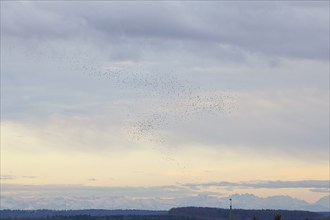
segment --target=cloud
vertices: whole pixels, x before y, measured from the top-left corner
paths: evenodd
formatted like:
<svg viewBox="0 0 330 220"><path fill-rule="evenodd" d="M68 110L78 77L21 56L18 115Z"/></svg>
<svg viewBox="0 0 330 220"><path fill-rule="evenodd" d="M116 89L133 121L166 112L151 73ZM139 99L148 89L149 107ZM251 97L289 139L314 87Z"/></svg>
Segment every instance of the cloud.
<svg viewBox="0 0 330 220"><path fill-rule="evenodd" d="M183 186L193 187L191 188L202 187L206 187L206 188L215 186L222 187L248 188L260 188L258 189L265 188L271 189L292 188L312 188L312 190L318 189L322 190L328 187L329 185L329 180L311 180L289 181L282 181L278 180L280 181L259 181L237 182L214 182L198 184L186 184Z"/></svg>
<svg viewBox="0 0 330 220"><path fill-rule="evenodd" d="M22 178L30 179L34 179L38 177L34 176L22 176Z"/></svg>
<svg viewBox="0 0 330 220"><path fill-rule="evenodd" d="M84 192L84 196L89 196L102 197L103 195L107 195L113 197L119 197L121 196L135 198L159 198L166 197L171 198L176 197L178 198L191 195L195 195L195 192L185 187L172 185L141 187L101 187L78 185L71 184L69 185L55 185L57 184L49 185L38 185L40 186L28 185L3 184L3 188L4 194L9 195L18 195L36 191L39 192L35 195L42 196L52 196L51 192L55 192L61 195L61 192L65 192L67 196L77 196L80 192Z"/></svg>
<svg viewBox="0 0 330 220"><path fill-rule="evenodd" d="M320 88L312 88L308 86L301 88L270 88L263 90L250 91L246 90L236 91L236 97L229 92L224 92L220 89L213 92L203 89L192 89L188 92L169 89L170 95L165 96L167 89L158 89L157 93L153 93L152 87L142 87L142 93L137 84L121 84L130 90L109 88L112 82L110 78L90 83L91 88L85 89L85 81L78 78L78 86L72 89L70 83L46 83L31 90L30 84L21 86L9 83L3 90L5 95L2 100L4 121L1 126L13 125L18 126L28 133L35 131L34 135L46 141L44 146L54 146L55 140L61 135L61 143L77 143L80 147L70 144L70 149L89 150L87 149L99 150L108 148L115 149L122 145L133 146L129 142L138 138L143 141L151 139L175 147L183 147L195 144L210 146L221 151L222 147L231 146L232 150L249 149L258 154L270 154L274 152L310 160L317 158L327 160L328 143L328 134L329 130L327 122L328 115L327 90ZM146 78L151 84L160 85L157 77L151 78ZM185 86L189 89L194 87L176 80L174 86ZM62 86L62 90L48 89L57 86ZM40 84L37 80L34 84Z"/></svg>
<svg viewBox="0 0 330 220"><path fill-rule="evenodd" d="M13 180L17 178L16 176L12 175L1 175L0 178L2 180Z"/></svg>
<svg viewBox="0 0 330 220"><path fill-rule="evenodd" d="M10 180L8 181L12 180L16 180L20 178L20 177L13 175L2 175L1 174L0 179L4 181ZM21 178L26 179L34 179L37 177L35 176L21 176Z"/></svg>
<svg viewBox="0 0 330 220"><path fill-rule="evenodd" d="M85 195L90 195L99 196L107 194L115 197L117 196L124 195L128 197L137 198L149 197L170 198L174 197L178 198L197 195L204 192L209 195L218 196L225 195L220 193L221 191L212 189L212 187L219 187L223 188L230 187L234 189L281 189L285 188L287 189L304 188L319 192L329 192L324 190L328 188L329 184L329 180L309 180L287 181L277 180L279 181L265 180L256 180L252 181L246 181L234 182L226 181L202 183L191 183L171 185L140 187L118 186L107 187L103 186L89 186L69 184L68 185L60 184L38 185L40 186L28 185L3 184L3 191L9 194L23 193L36 190L38 189L40 195L46 195L51 191L65 192L69 195L74 195L79 192L83 191ZM94 177L89 181L95 181ZM204 190L208 189L208 191Z"/></svg>
<svg viewBox="0 0 330 220"><path fill-rule="evenodd" d="M165 210L175 207L193 206L204 207L219 207L224 208L228 207L228 196L215 192L197 192L181 186L136 187L92 187L77 185L40 185L36 186L4 184L2 187L1 204L3 209L55 209L59 210L68 209L132 209ZM320 206L316 203L312 204L305 201L296 199L289 196L280 196L260 197L250 194L235 194L230 196L233 200L236 208L243 208L254 209L259 208L270 209L268 208L277 209L304 210L323 211L327 209L328 203L324 206ZM326 197L322 197L324 201L328 201Z"/></svg>
<svg viewBox="0 0 330 220"><path fill-rule="evenodd" d="M328 105L326 101L328 95L324 94L322 90L308 90L294 89L286 90L282 89L280 93L278 90L271 90L246 94L239 94L232 113L224 117L205 114L201 120L196 119L188 122L178 123L177 127L173 129L173 136L169 138L173 146L176 143L182 143L187 146L197 143L203 146L211 146L217 149L221 152L222 146L226 149L229 145L232 150L242 149L241 150L247 149L257 155L266 154L269 156L275 152L280 155L298 157L307 160L313 160L316 158L326 161L328 158L324 152L328 152L328 131L329 133L328 123L323 119L328 118ZM311 94L315 92L315 96Z"/></svg>
<svg viewBox="0 0 330 220"><path fill-rule="evenodd" d="M152 56L161 52L159 48L168 52L174 49L183 51L187 54L198 51L203 54L208 53L218 58L223 57L223 53L230 57L233 51L237 50L239 54L246 52L275 57L288 57L327 60L328 28L328 2L315 2L304 3L289 4L280 2L256 2L248 4L237 2L151 2L144 3L138 2L84 2L80 4L73 2L62 3L56 2L25 2L13 3L5 2L4 6L5 10L3 27L5 34L22 38L53 39L68 39L83 38L86 42L95 41L92 43L115 51L112 57L130 57L133 51L137 51L138 57L145 56L147 51Z"/></svg>
<svg viewBox="0 0 330 220"><path fill-rule="evenodd" d="M324 193L329 193L329 184L327 188L316 188L310 189L311 192Z"/></svg>
<svg viewBox="0 0 330 220"><path fill-rule="evenodd" d="M120 127L123 124L117 124L121 119L122 116L118 115L117 122L111 120L106 122L103 118L98 119L94 117L81 117L77 116L69 117L55 117L51 118L46 121L33 120L32 122L20 122L7 120L1 122L2 134L2 141L3 149L14 151L23 152L27 154L41 152L46 153L50 151L63 152L75 152L79 151L99 154L101 152L116 152L132 150L134 143L127 139L127 135L124 129Z"/></svg>

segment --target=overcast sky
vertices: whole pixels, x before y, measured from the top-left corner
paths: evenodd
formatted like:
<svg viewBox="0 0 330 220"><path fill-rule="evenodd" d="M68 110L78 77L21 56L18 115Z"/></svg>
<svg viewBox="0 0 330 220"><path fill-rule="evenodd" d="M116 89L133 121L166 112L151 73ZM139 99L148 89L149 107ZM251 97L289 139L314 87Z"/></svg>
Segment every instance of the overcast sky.
<svg viewBox="0 0 330 220"><path fill-rule="evenodd" d="M223 1L190 2L168 1L157 2L75 1L1 1L1 182L8 184L76 184L104 187L182 185L208 188L223 194L234 193L223 188L213 189L220 183L227 182L231 184L250 181L280 181L280 187L263 187L258 184L245 188L259 195L286 194L310 201L314 201L328 193L324 189L319 191L317 183L329 180L329 1L323 1L237 1L233 2ZM297 181L308 182L308 186L296 186Z"/></svg>

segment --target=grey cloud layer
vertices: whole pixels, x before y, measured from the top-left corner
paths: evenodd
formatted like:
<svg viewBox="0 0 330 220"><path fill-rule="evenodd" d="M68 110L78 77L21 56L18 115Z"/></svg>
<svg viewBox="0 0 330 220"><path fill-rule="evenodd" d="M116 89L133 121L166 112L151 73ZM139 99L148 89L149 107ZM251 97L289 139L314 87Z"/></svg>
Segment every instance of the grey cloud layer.
<svg viewBox="0 0 330 220"><path fill-rule="evenodd" d="M127 116L122 103L129 103L129 107L135 111L139 102L145 107L139 111L150 115L146 118L139 114L136 125L154 118L171 118L172 122L180 117L164 115L159 106L166 110L180 106L182 100L164 96L150 97L150 87L145 87L142 94L138 84L131 83L142 75L132 76L140 64L150 76L146 81L159 87L163 82L154 83L162 77L168 76L170 71L179 76L174 79L178 86L185 86L185 80L190 80L193 97L200 95L198 89L201 83L206 93L213 89L220 92L223 88L235 88L240 94L248 93L240 103L239 114L232 117L205 118L164 128L174 141L190 143L197 142L214 146L224 145L228 146L244 145L259 152L267 148L296 156L301 153L306 158L326 160L329 144L328 107L328 60L329 2L123 2L76 2L45 2L35 1L11 2L2 2L1 24L2 50L1 64L2 116L6 119L20 121L28 119L37 120L51 124L49 118L61 118L69 125L75 130L82 127L73 116L78 116L85 122L107 132L107 122L116 129L121 126L120 121ZM115 80L104 78L109 68L117 69L121 76ZM158 125L142 123L144 128ZM148 105L153 97L156 101ZM165 98L160 104L157 100Z"/></svg>
<svg viewBox="0 0 330 220"><path fill-rule="evenodd" d="M233 51L255 53L269 56L319 59L328 60L328 22L329 16L328 11L328 2L297 2L293 4L278 2L251 2L247 3L227 2L149 2L145 3L137 2L69 2L65 3L51 2L34 2L12 3L4 2L3 31L6 35L24 38L50 39L55 38L63 39L78 38L84 39L88 42L93 41L101 47L114 48L112 44L116 43L122 46L127 45L145 54L147 49L152 51L160 49L165 50L169 47L173 46L188 53L200 51L213 51L212 57L222 52L230 55Z"/></svg>

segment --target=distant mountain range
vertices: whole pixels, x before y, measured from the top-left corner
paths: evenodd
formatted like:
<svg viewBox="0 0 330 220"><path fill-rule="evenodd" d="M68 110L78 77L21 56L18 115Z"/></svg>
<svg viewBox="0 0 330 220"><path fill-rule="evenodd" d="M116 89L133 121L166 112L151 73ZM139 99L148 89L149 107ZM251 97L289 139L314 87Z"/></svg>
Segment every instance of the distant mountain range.
<svg viewBox="0 0 330 220"><path fill-rule="evenodd" d="M41 209L71 210L78 209L128 209L151 210L168 210L174 207L185 207L189 206L202 207L209 207L228 208L229 204L229 197L217 197L213 195L205 194L199 194L195 196L176 198L153 198L149 197L145 198L136 198L121 196L117 196L113 197L105 195L104 197L94 196L86 196L82 197L65 195L53 197L18 197L1 195L0 199L1 209L20 209L24 210ZM309 203L305 201L296 199L289 196L274 196L262 198L251 194L236 194L231 196L233 203L233 207L236 209L276 209L297 210L301 210L321 212L321 211L328 212L330 209L329 200L330 202L330 195L326 196L314 203Z"/></svg>

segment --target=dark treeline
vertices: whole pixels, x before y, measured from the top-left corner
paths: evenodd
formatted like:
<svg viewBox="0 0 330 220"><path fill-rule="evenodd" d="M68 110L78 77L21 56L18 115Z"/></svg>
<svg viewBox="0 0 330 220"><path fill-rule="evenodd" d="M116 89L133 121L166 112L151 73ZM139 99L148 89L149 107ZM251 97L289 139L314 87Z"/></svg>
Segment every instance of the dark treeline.
<svg viewBox="0 0 330 220"><path fill-rule="evenodd" d="M53 210L43 209L41 210L0 210L0 215L1 219L6 218L39 218L43 217L64 216L68 217L73 216L89 216L93 217L100 216L128 216L133 215L137 216L156 215L154 216L162 215L166 215L169 211L162 211L140 210L115 210L93 209L71 210Z"/></svg>
<svg viewBox="0 0 330 220"><path fill-rule="evenodd" d="M34 218L28 217L7 218L0 218L2 220L53 220L197 220L197 218L186 216L182 216L162 215L121 215L101 216L81 215L76 215L72 216L51 216Z"/></svg>
<svg viewBox="0 0 330 220"><path fill-rule="evenodd" d="M53 210L0 210L0 219L3 220L76 220L217 220L229 220L229 209L206 208L198 207L185 207L183 208L174 208L168 211L129 210L98 210L94 209L88 210L63 210L59 211ZM330 216L314 212L302 211L274 210L255 210L233 209L234 216L234 220L311 220L330 220Z"/></svg>
<svg viewBox="0 0 330 220"><path fill-rule="evenodd" d="M330 217L319 213L306 211L300 211L278 210L253 210L237 209L233 209L234 220L274 220L275 218L280 216L280 220L330 220ZM219 219L228 220L229 218L229 209L206 208L198 207L184 207L182 208L174 208L169 211L169 215L183 216L190 217L194 217L200 220L207 220L216 219L221 220Z"/></svg>

